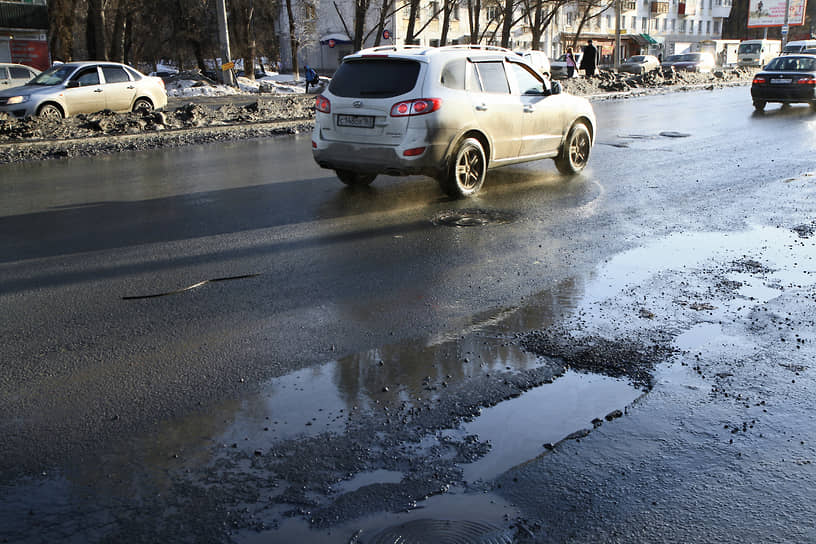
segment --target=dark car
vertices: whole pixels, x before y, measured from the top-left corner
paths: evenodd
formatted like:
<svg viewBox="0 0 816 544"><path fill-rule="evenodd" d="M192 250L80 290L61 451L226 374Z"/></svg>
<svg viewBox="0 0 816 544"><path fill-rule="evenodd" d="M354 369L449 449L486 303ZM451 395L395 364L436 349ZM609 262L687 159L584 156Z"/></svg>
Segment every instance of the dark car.
<svg viewBox="0 0 816 544"><path fill-rule="evenodd" d="M816 111L816 55L786 55L771 60L764 69L755 75L750 89L754 107L757 111L763 111L768 102L785 104L796 103L807 103Z"/></svg>
<svg viewBox="0 0 816 544"><path fill-rule="evenodd" d="M693 53L688 53L673 55L669 56L666 60L662 62L661 66L664 70L672 68L676 71L707 72L711 72L714 68L716 63L712 54L705 52L697 52Z"/></svg>

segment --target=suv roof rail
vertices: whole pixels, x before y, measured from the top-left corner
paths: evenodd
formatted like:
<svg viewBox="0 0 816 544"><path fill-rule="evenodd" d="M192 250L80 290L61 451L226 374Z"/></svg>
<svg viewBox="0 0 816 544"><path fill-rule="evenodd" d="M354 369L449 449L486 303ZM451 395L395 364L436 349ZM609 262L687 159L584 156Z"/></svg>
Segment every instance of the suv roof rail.
<svg viewBox="0 0 816 544"><path fill-rule="evenodd" d="M436 51L455 50L472 50L491 51L507 53L513 53L512 50L498 46L475 44L463 44L440 46L441 47L402 44L393 44L366 48L356 52L355 54L368 54L389 51L399 52L402 51L410 51L417 52L421 51L425 54Z"/></svg>
<svg viewBox="0 0 816 544"><path fill-rule="evenodd" d="M512 53L513 51L509 49L503 47L490 45L472 44L457 44L455 45L450 45L441 47L438 49L454 49L477 50L497 51L504 52L508 52Z"/></svg>

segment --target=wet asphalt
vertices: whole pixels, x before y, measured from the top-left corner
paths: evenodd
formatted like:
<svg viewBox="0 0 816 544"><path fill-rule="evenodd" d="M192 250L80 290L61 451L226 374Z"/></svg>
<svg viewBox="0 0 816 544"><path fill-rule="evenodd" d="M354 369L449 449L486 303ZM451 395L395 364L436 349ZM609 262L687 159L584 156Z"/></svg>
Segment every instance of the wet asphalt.
<svg viewBox="0 0 816 544"><path fill-rule="evenodd" d="M4 167L0 190L0 296L3 354L0 375L0 542L72 541L377 542L422 533L429 542L447 533L474 542L802 542L814 540L814 427L814 227L813 114L803 106L753 115L746 87L595 102L600 131L588 171L574 179L560 178L549 161L498 170L489 175L483 196L467 202L449 201L429 178L379 178L369 191L350 191L311 162L307 136Z"/></svg>

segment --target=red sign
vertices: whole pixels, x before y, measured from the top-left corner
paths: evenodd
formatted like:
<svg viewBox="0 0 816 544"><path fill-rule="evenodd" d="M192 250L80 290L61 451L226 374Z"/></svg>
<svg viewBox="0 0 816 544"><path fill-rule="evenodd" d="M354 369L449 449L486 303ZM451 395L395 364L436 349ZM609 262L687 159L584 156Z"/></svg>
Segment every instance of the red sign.
<svg viewBox="0 0 816 544"><path fill-rule="evenodd" d="M391 35L390 31L386 29L386 30L383 31L383 38L387 40L388 39L390 39Z"/></svg>
<svg viewBox="0 0 816 544"><path fill-rule="evenodd" d="M12 62L22 64L36 68L40 70L46 70L50 65L48 45L48 41L9 39L11 58Z"/></svg>
<svg viewBox="0 0 816 544"><path fill-rule="evenodd" d="M334 48L336 44L335 40L334 39L330 39L329 41L328 39L328 45L330 48Z"/></svg>

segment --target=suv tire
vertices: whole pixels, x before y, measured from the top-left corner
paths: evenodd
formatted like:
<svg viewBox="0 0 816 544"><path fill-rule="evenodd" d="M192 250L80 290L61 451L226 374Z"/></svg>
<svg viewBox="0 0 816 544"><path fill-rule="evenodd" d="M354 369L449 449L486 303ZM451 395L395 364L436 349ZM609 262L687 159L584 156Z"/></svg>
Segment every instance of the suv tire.
<svg viewBox="0 0 816 544"><path fill-rule="evenodd" d="M476 138L467 138L461 142L457 148L448 172L446 176L439 180L442 188L448 195L454 198L470 197L478 193L484 182L487 166L487 162L482 145Z"/></svg>
<svg viewBox="0 0 816 544"><path fill-rule="evenodd" d="M334 170L341 182L349 186L356 187L368 186L374 181L377 176L376 174L364 174L346 170Z"/></svg>
<svg viewBox="0 0 816 544"><path fill-rule="evenodd" d="M585 167L588 161L591 147L591 138L588 127L583 122L577 122L570 130L566 139L563 144L558 156L554 160L556 166L559 172L563 174L576 174L582 171Z"/></svg>

